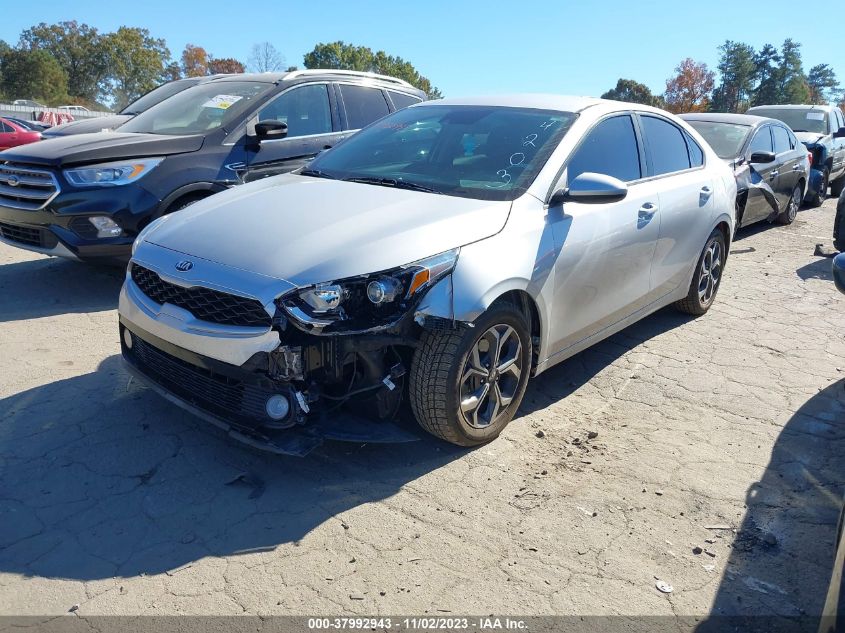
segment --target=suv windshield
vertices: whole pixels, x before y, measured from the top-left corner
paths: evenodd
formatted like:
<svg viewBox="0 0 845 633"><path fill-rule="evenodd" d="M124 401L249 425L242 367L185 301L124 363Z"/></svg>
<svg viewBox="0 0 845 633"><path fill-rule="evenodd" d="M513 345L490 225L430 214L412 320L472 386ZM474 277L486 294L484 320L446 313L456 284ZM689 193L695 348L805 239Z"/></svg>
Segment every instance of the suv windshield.
<svg viewBox="0 0 845 633"><path fill-rule="evenodd" d="M376 122L311 162L302 174L316 176L366 182L377 185L414 189L463 197L494 200L513 200L527 189L576 118L574 113L511 107L427 105L401 110Z"/></svg>
<svg viewBox="0 0 845 633"><path fill-rule="evenodd" d="M118 114L127 115L136 115L141 113L170 97L195 85L200 82L202 78L197 77L169 82L155 88L128 105Z"/></svg>
<svg viewBox="0 0 845 633"><path fill-rule="evenodd" d="M828 134L828 113L822 110L802 109L767 107L755 108L747 114L749 114L776 119L784 123L791 128L795 132L808 132L822 134Z"/></svg>
<svg viewBox="0 0 845 633"><path fill-rule="evenodd" d="M180 135L203 134L233 122L238 123L242 114L248 110L269 91L274 88L274 84L267 82L234 81L228 82L213 81L208 83L195 86L179 93L145 111L119 128L119 132L147 133L167 135Z"/></svg>
<svg viewBox="0 0 845 633"><path fill-rule="evenodd" d="M727 159L737 157L751 128L747 125L695 120L685 121L696 130L707 141L718 156L723 159Z"/></svg>

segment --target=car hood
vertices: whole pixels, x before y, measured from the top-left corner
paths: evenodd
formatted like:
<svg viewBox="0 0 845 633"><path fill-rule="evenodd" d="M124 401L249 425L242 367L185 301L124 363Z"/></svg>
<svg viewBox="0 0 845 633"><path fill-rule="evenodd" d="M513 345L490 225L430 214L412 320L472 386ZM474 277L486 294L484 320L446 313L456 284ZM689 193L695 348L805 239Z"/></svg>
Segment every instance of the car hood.
<svg viewBox="0 0 845 633"><path fill-rule="evenodd" d="M45 132L44 137L49 138L68 135L100 132L104 130L112 130L126 122L133 117L129 115L112 115L114 116L98 117L69 122L50 128Z"/></svg>
<svg viewBox="0 0 845 633"><path fill-rule="evenodd" d="M145 241L191 256L280 279L301 286L386 270L486 238L500 231L507 220L512 203L486 201L288 174L240 186L207 198L176 214L169 216L145 235Z"/></svg>
<svg viewBox="0 0 845 633"><path fill-rule="evenodd" d="M75 134L49 139L36 143L17 147L3 152L0 160L60 167L76 164L101 162L127 158L168 155L196 151L202 146L204 138L200 135L184 136L172 136L149 134L106 132L79 135Z"/></svg>
<svg viewBox="0 0 845 633"><path fill-rule="evenodd" d="M798 140L805 144L812 144L817 143L827 135L813 132L795 132L795 135Z"/></svg>

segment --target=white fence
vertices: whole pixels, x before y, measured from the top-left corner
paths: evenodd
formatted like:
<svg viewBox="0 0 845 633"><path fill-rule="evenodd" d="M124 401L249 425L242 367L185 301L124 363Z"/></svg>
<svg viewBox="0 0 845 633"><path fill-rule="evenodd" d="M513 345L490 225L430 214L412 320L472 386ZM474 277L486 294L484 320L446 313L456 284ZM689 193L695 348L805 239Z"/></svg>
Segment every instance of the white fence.
<svg viewBox="0 0 845 633"><path fill-rule="evenodd" d="M113 115L115 113L107 112L70 110L54 108L40 107L35 107L0 103L0 116L8 116L28 120L37 121L42 112L51 112L59 114L71 114L75 120L94 118Z"/></svg>

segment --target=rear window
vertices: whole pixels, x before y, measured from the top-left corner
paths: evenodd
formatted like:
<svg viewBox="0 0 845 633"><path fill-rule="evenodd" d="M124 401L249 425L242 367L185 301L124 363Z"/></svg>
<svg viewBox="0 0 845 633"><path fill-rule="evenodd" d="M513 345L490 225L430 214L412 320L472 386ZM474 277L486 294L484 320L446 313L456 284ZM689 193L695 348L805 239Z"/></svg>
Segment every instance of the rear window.
<svg viewBox="0 0 845 633"><path fill-rule="evenodd" d="M388 91L391 99L396 109L398 110L417 103L421 102L421 99L417 97L393 91Z"/></svg>
<svg viewBox="0 0 845 633"><path fill-rule="evenodd" d="M389 113L388 105L381 90L364 86L341 84L340 89L347 116L347 129L357 129L365 127L374 121L381 118Z"/></svg>
<svg viewBox="0 0 845 633"><path fill-rule="evenodd" d="M772 130L774 141L774 151L778 154L789 151L792 149L789 135L786 129L777 125L773 125Z"/></svg>
<svg viewBox="0 0 845 633"><path fill-rule="evenodd" d="M679 128L665 120L650 116L642 116L643 128L651 158L653 172L654 176L690 169L690 158L686 142L683 133Z"/></svg>

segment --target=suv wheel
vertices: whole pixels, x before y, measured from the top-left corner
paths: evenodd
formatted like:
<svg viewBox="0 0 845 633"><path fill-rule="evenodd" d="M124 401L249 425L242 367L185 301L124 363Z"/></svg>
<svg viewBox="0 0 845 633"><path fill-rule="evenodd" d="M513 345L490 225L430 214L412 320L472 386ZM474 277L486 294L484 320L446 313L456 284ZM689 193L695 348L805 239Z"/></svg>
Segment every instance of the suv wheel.
<svg viewBox="0 0 845 633"><path fill-rule="evenodd" d="M690 286L687 297L675 304L676 308L683 312L697 316L706 313L715 299L721 280L726 256L725 239L721 230L717 227L710 235L699 258Z"/></svg>
<svg viewBox="0 0 845 633"><path fill-rule="evenodd" d="M829 171L826 166L823 171L821 185L820 189L808 201L811 206L820 206L826 197L829 183Z"/></svg>
<svg viewBox="0 0 845 633"><path fill-rule="evenodd" d="M442 439L460 446L475 446L495 439L512 419L524 395L531 368L531 339L526 319L519 309L511 305L494 306L478 318L472 327L436 332L425 332L413 360L410 373L410 403L416 419L425 430Z"/></svg>
<svg viewBox="0 0 845 633"><path fill-rule="evenodd" d="M834 222L834 247L841 252L845 252L845 194L838 200L837 211Z"/></svg>
<svg viewBox="0 0 845 633"><path fill-rule="evenodd" d="M801 203L802 195L802 189L800 185L796 185L788 202L786 207L782 213L778 215L776 219L778 223L788 225L793 223L797 215Z"/></svg>

